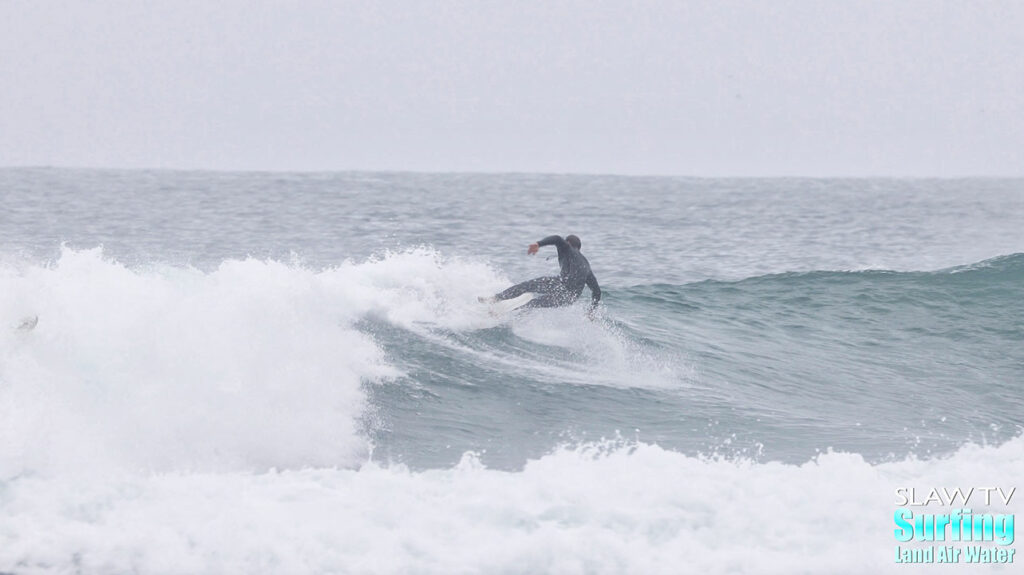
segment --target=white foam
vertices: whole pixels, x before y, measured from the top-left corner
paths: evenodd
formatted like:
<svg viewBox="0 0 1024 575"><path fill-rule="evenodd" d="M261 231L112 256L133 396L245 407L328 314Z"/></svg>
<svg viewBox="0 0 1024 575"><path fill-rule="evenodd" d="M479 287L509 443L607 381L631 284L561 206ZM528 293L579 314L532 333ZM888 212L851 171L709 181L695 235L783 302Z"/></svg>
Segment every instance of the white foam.
<svg viewBox="0 0 1024 575"><path fill-rule="evenodd" d="M77 251L66 249L52 267L33 266L0 276L2 291L17 295L6 301L3 311L39 315L39 323L29 335L3 329L0 338L0 476L30 471L127 468L216 470L348 464L360 458L367 446L357 432L357 421L365 405L361 382L393 374L376 345L349 325L363 305L357 290L335 290L335 272L316 272L275 262L230 260L208 275L190 268L131 269L103 258L100 250Z"/></svg>
<svg viewBox="0 0 1024 575"><path fill-rule="evenodd" d="M130 474L91 483L61 478L23 477L0 485L0 571L35 572L241 573L245 572L316 573L353 572L396 573L917 573L936 567L894 564L893 513L896 487L1010 485L1024 474L1024 439L1018 437L999 447L969 446L944 459L871 465L855 454L828 453L802 465L693 458L646 444L628 446L594 445L562 450L529 463L520 473L486 469L470 453L454 468L418 472L366 463L359 469L310 469L270 473ZM1020 497L999 512L1021 512ZM1013 565L986 569L1008 573Z"/></svg>
<svg viewBox="0 0 1024 575"><path fill-rule="evenodd" d="M567 361L560 365L551 363L544 364L548 371L563 382L590 385L605 385L614 387L676 389L687 386L694 380L695 374L691 365L680 358L647 348L631 340L610 322L596 316L592 319L586 315L586 306L578 304L572 307L546 310L520 315L512 325L514 333L522 339L547 346L563 348Z"/></svg>
<svg viewBox="0 0 1024 575"><path fill-rule="evenodd" d="M365 262L347 262L336 268L322 272L319 277L331 288L333 295L346 297L352 305L352 311L358 314L377 313L393 324L412 329L423 324L455 330L472 329L496 325L501 321L492 318L479 325L488 316L486 307L479 304L477 297L495 293L508 285L508 281L487 264L455 257L444 257L433 249L421 247L402 252L388 252L384 256Z"/></svg>

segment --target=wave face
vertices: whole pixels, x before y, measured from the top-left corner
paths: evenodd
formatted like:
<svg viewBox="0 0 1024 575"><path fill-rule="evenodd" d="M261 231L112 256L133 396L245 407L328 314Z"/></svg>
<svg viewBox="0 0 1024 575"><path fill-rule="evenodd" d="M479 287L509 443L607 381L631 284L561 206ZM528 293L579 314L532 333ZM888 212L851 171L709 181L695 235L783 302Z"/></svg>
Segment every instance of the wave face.
<svg viewBox="0 0 1024 575"><path fill-rule="evenodd" d="M339 572L678 572L681 564L708 572L916 572L892 561L894 488L1005 485L1024 475L1024 345L1024 239L1012 221L1024 212L1020 182L734 181L517 176L200 174L0 170L6 203L23 207L0 232L0 573ZM583 306L494 316L476 298L554 269L554 260L524 257L525 242L559 229L549 213L529 210L554 196L589 198L577 213L585 250L605 290L603 311L592 321ZM975 191L973 204L960 201L956 184ZM637 229L658 242L640 243Z"/></svg>
<svg viewBox="0 0 1024 575"><path fill-rule="evenodd" d="M817 272L763 276L733 282L713 281L633 286L610 292L606 300L615 313L596 323L585 320L579 310L527 314L499 327L466 332L447 327L419 330L386 322L366 321L364 325L402 368L405 376L372 390L392 426L374 431L386 453L413 465L451 464L465 449L485 449L488 464L516 465L523 456L537 457L566 434L575 439L609 437L622 433L688 453L726 453L799 462L826 448L850 450L876 461L916 454L946 453L966 442L1001 442L1021 432L1024 320L1016 303L1024 296L1024 256L1014 255L938 272ZM408 414L426 398L452 400L442 412ZM419 440L424 436L443 436L457 447L444 454Z"/></svg>
<svg viewBox="0 0 1024 575"><path fill-rule="evenodd" d="M634 286L623 291L622 304L631 334L655 334L658 346L686 349L686 357L700 368L700 382L725 397L732 407L749 415L740 427L778 454L774 443L820 449L822 443L876 456L944 451L961 441L999 441L1020 431L1022 408L1020 382L1024 381L1024 313L1018 303L1024 295L1024 255L1017 254L935 272L902 272L880 271L792 273L757 277L735 282L708 281L691 284ZM813 434L799 440L794 425Z"/></svg>

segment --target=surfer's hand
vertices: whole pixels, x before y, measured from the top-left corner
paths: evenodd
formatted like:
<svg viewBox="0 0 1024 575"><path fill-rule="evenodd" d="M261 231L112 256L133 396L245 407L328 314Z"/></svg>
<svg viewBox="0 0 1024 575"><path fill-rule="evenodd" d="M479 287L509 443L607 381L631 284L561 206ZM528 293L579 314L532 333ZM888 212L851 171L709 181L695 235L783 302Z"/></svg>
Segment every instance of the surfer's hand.
<svg viewBox="0 0 1024 575"><path fill-rule="evenodd" d="M537 243L533 243L528 246L528 250L527 251L528 255L533 255L537 253L539 249L539 244Z"/></svg>

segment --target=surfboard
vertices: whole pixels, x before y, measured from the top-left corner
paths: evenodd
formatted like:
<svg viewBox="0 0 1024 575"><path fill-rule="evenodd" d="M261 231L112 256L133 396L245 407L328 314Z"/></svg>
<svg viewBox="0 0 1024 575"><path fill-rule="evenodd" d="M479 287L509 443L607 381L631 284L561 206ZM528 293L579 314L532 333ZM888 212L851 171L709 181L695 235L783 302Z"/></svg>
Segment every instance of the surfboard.
<svg viewBox="0 0 1024 575"><path fill-rule="evenodd" d="M506 315L523 306L537 297L537 293L527 292L515 298L489 303L489 311L492 316L499 316Z"/></svg>

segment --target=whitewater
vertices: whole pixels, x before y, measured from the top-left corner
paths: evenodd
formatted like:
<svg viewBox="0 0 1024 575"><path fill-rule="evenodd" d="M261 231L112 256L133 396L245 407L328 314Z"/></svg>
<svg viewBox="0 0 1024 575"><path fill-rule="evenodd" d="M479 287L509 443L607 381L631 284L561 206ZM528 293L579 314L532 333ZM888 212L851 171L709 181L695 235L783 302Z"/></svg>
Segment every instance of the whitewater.
<svg viewBox="0 0 1024 575"><path fill-rule="evenodd" d="M901 487L1016 486L1024 468L1024 180L715 179L507 174L306 173L302 174L37 169L0 169L0 573L918 573L937 567L893 563L894 490ZM526 245L555 233L578 235L604 292L602 310L592 321L577 307L494 316L476 298L557 269L553 250L527 257ZM1012 565L986 565L986 571L1013 572ZM1021 512L1020 498L997 512Z"/></svg>

